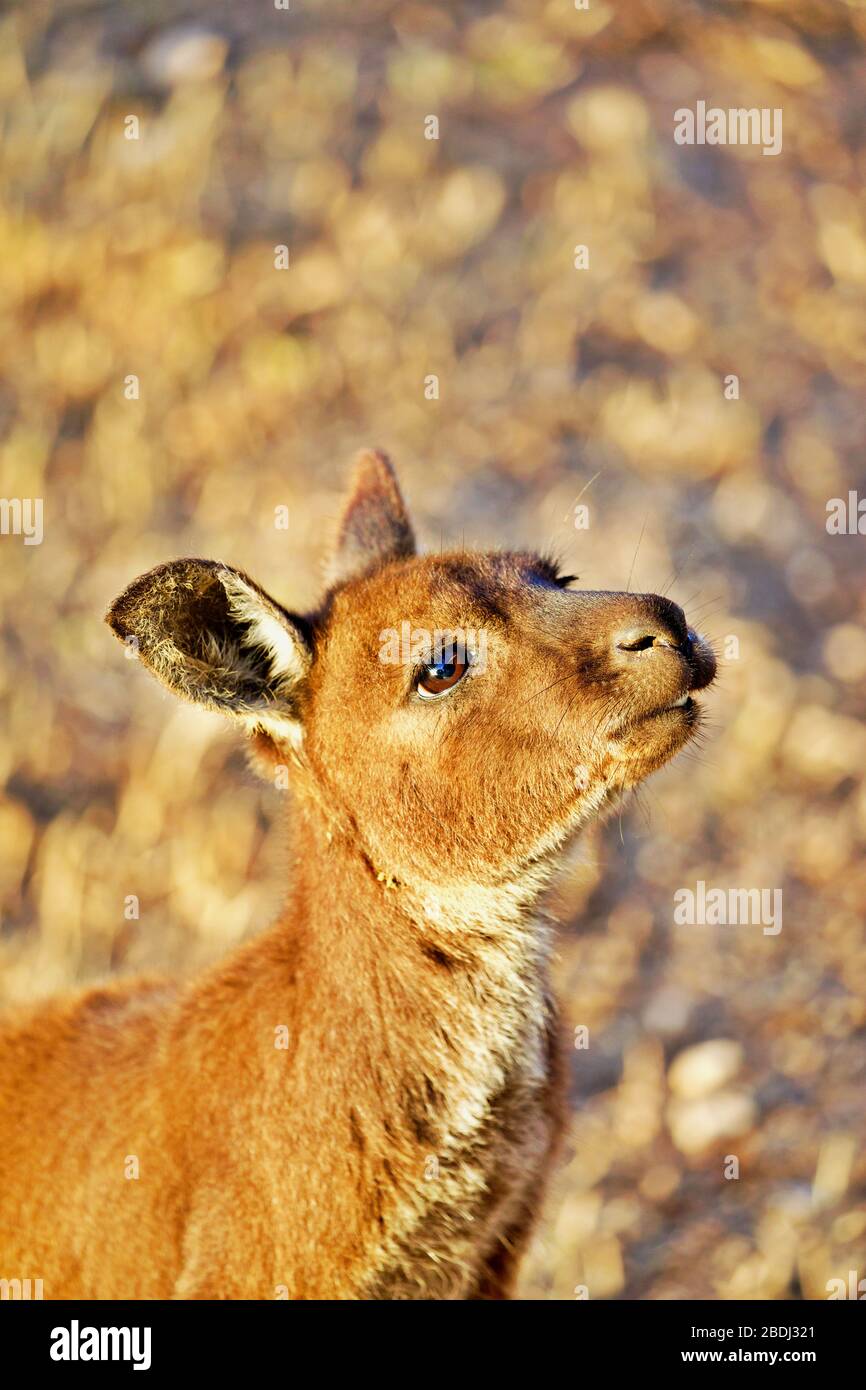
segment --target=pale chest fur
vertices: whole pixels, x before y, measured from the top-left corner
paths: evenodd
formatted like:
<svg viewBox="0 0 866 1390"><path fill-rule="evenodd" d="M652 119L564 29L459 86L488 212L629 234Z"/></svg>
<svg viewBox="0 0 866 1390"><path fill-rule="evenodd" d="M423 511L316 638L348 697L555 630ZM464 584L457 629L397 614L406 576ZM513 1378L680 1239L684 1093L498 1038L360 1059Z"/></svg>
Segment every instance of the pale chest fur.
<svg viewBox="0 0 866 1390"><path fill-rule="evenodd" d="M464 1298L472 1295L485 1261L508 1234L537 1184L554 1137L549 1101L554 1010L547 983L548 930L537 921L526 918L511 901L501 906L493 924L477 934L477 918L463 926L476 929L472 949L478 951L475 968L455 981L453 1005L441 1022L447 1039L444 1050L433 1045L422 1062L431 1095L437 1098L428 1115L430 1143L422 1171L408 1172L391 1210L388 1227L360 1296L378 1298Z"/></svg>

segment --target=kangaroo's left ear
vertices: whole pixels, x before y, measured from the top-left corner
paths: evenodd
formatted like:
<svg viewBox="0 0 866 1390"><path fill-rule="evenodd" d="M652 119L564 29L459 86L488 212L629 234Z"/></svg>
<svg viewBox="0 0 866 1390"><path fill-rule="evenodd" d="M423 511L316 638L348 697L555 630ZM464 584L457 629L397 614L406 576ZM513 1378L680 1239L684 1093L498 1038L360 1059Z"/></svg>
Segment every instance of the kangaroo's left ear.
<svg viewBox="0 0 866 1390"><path fill-rule="evenodd" d="M289 614L245 574L219 562L185 558L159 566L134 581L112 604L105 619L125 645L162 683L180 697L235 717L251 732L259 730L296 745L300 740L302 694L313 657L311 637L303 620Z"/></svg>
<svg viewBox="0 0 866 1390"><path fill-rule="evenodd" d="M391 463L384 453L367 449L358 456L327 574L328 584L336 584L360 576L391 560L413 556L416 552L414 533Z"/></svg>

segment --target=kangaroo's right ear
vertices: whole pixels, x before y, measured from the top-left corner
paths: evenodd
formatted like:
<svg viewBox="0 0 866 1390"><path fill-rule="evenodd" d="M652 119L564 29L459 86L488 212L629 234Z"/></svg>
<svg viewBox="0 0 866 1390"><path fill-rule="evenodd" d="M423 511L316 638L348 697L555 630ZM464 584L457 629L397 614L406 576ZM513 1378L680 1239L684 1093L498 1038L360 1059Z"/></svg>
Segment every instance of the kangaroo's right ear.
<svg viewBox="0 0 866 1390"><path fill-rule="evenodd" d="M111 606L105 618L119 639L144 662L164 685L183 698L239 718L251 732L261 728L274 737L298 742L300 690L312 663L311 638L304 621L290 615L243 573L213 560L185 559L160 565L134 581Z"/></svg>
<svg viewBox="0 0 866 1390"><path fill-rule="evenodd" d="M416 552L414 533L393 467L385 454L375 450L364 450L357 456L352 479L326 574L328 584L336 584L360 576L385 561L413 556Z"/></svg>

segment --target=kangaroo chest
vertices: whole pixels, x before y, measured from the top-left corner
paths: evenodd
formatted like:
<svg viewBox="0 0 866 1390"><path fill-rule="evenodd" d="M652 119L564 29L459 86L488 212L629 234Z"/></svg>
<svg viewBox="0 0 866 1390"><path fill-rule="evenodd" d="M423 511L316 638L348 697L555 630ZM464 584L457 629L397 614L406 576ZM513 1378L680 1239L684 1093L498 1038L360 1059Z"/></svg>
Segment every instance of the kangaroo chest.
<svg viewBox="0 0 866 1390"><path fill-rule="evenodd" d="M538 1195L559 1127L554 1058L554 1010L542 987L524 998L525 1015L507 1039L492 1036L476 1058L477 1070L471 1078L455 1084L450 1116L428 1153L421 1179L407 1183L392 1215L389 1236L381 1245L376 1271L362 1292L362 1297L402 1299L471 1297L483 1282L487 1266L517 1238Z"/></svg>

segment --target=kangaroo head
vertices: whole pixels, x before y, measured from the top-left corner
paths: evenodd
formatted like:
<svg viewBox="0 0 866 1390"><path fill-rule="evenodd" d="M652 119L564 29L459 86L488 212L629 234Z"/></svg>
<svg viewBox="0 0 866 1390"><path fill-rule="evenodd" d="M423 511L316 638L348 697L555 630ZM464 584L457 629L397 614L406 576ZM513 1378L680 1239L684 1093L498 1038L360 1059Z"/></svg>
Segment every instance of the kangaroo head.
<svg viewBox="0 0 866 1390"><path fill-rule="evenodd" d="M106 619L162 682L179 695L234 716L253 735L258 751L290 769L300 797L316 804L388 879L429 884L443 881L506 882L549 856L592 814L662 765L691 739L702 717L692 694L708 685L716 674L713 654L672 601L655 595L572 590L550 561L532 552L417 554L412 528L391 467L382 454L362 453L340 525L325 598L315 613L291 614L244 574L222 563L188 558L161 565L135 581L113 604Z"/></svg>

